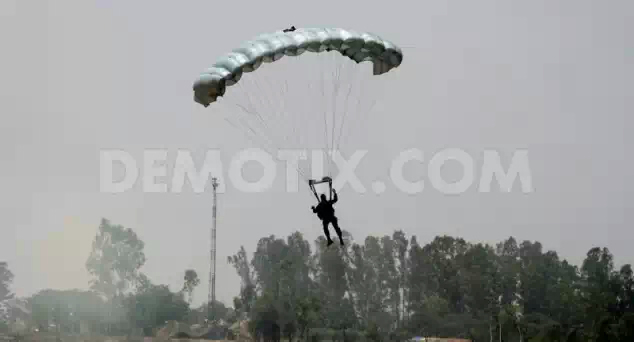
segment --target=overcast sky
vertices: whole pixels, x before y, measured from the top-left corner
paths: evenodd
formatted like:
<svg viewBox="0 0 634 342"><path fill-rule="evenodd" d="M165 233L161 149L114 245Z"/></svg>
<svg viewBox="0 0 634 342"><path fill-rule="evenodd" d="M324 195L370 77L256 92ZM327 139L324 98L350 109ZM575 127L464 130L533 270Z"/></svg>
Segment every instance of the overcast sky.
<svg viewBox="0 0 634 342"><path fill-rule="evenodd" d="M0 260L6 260L15 274L14 291L27 296L43 288L86 288L89 278L84 266L101 217L134 229L146 244L147 262L142 270L154 281L179 289L185 268L195 268L203 281L196 294L196 303L206 300L212 193L143 193L141 186L120 194L99 193L100 150L121 149L139 157L144 149L190 150L202 155L207 148L221 151L225 170L236 151L257 146L221 118L193 101L192 85L197 76L223 54L258 34L290 27L336 27L373 32L403 47L404 63L385 80L390 83L375 111L355 136L354 145L370 151L357 170L367 189L375 178L387 181L385 194L358 193L343 187L337 210L342 226L361 242L367 234L389 234L398 228L426 243L439 234L459 235L470 241L495 243L510 236L537 241L577 264L593 246L608 246L619 263L634 262L632 219L633 166L626 158L634 99L634 44L626 32L634 32L632 1L390 1L390 8L359 0L310 2L300 1L224 2L210 1L1 0L0 5L0 129L0 201L1 211ZM217 297L229 305L236 294L239 278L225 260L243 245L252 253L258 239L271 233L281 237L299 229L311 241L321 234L320 224L309 208L314 204L302 183L301 193L285 193L282 163L273 189L262 193L242 193L229 184L219 199ZM426 160L436 151L449 147L463 149L473 156L478 170L484 150L498 150L506 163L516 149L528 150L534 193L524 194L517 183L511 193L478 193L477 186L460 195L448 196L434 189L425 177L427 163L408 163L408 177L427 180L424 192L412 196L396 190L387 177L391 161L402 151L413 147L424 151ZM309 134L311 126L301 126Z"/></svg>

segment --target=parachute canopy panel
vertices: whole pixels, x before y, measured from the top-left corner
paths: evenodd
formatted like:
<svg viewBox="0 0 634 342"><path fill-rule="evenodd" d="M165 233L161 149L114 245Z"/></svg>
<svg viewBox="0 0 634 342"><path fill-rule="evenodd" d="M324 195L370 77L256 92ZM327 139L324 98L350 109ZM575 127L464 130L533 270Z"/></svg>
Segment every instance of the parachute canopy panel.
<svg viewBox="0 0 634 342"><path fill-rule="evenodd" d="M226 87L236 84L244 72L251 72L257 69L264 63L270 63L278 60L285 56L298 56L307 51L317 53L328 51L336 51L358 63L369 61L373 63L373 75L381 75L400 65L403 59L403 55L401 49L392 43L370 33L350 31L338 28L305 28L287 32L278 32L261 35L250 41L221 58L210 68L199 76L194 85L194 100L206 107L225 94Z"/></svg>

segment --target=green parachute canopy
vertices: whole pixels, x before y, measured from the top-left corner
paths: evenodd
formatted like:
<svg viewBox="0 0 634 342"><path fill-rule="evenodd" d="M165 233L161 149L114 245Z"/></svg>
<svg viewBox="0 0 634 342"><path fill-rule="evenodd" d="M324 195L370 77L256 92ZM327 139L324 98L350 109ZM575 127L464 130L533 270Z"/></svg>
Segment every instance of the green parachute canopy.
<svg viewBox="0 0 634 342"><path fill-rule="evenodd" d="M285 56L299 56L308 51L316 53L327 51L336 51L358 63L369 61L373 63L373 75L381 75L400 65L403 59L402 50L392 43L370 33L349 31L338 28L300 28L295 31L287 32L278 32L262 35L246 43L220 59L210 68L200 76L194 85L195 101L207 107L210 103L215 102L218 96L223 96L227 87L236 84L241 78L243 74L257 70L264 63L276 62Z"/></svg>

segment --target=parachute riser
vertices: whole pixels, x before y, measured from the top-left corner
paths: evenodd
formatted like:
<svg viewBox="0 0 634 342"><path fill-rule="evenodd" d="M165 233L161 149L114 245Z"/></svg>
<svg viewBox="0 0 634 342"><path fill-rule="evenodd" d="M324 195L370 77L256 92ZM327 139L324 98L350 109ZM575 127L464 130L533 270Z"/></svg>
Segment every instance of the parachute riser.
<svg viewBox="0 0 634 342"><path fill-rule="evenodd" d="M331 201L332 199L332 178L327 176L326 176L319 180L312 180L312 179L308 181L310 187L317 200L319 201L319 196L318 196L316 191L314 185L319 184L326 183L326 181L329 185L329 196Z"/></svg>

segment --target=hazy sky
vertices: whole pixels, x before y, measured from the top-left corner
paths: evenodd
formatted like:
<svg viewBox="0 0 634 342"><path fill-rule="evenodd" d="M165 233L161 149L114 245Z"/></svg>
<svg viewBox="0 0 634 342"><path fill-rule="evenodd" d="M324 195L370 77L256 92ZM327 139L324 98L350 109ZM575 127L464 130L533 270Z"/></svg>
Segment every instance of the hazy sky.
<svg viewBox="0 0 634 342"><path fill-rule="evenodd" d="M633 163L626 161L626 148L633 144L626 132L632 125L631 112L634 107L634 43L625 36L633 31L633 1L391 1L391 9L358 0L309 2L295 1L231 2L177 1L2 0L0 4L0 111L2 118L0 137L0 201L1 211L0 260L7 260L15 276L14 289L18 295L28 295L44 288L86 288L89 278L84 266L101 217L134 229L146 243L147 264L142 269L154 281L179 289L184 269L195 268L203 281L195 296L198 303L206 299L212 194L143 193L139 187L119 195L99 192L99 154L103 149L120 149L137 154L148 148L186 149L200 153L217 148L228 161L237 150L256 146L224 121L193 101L192 83L217 57L256 35L294 25L300 27L338 27L374 32L404 47L404 64L389 76L389 88L381 97L380 109L367 121L354 143L370 151L358 172L365 184L388 175L390 163L402 150L415 147L429 155L445 147L462 148L477 158L487 149L496 149L507 159L517 149L528 149L535 193L522 194L517 184L512 193L479 193L473 188L460 196L446 196L428 186L418 195L403 194L388 183L385 194L358 194L344 187L337 210L342 226L360 241L368 234L387 234L398 228L426 243L437 234L459 235L469 240L495 243L510 236L539 241L574 262L580 262L591 246L606 246L616 255L617 263L634 262L632 222ZM305 193L283 193L284 173L271 191L255 194L238 192L229 184L219 199L217 297L229 305L240 281L225 259L244 245L251 253L259 238L271 234L283 237L298 229L312 241L322 232L319 223L309 208L314 202ZM425 179L426 164L411 163L408 174Z"/></svg>

